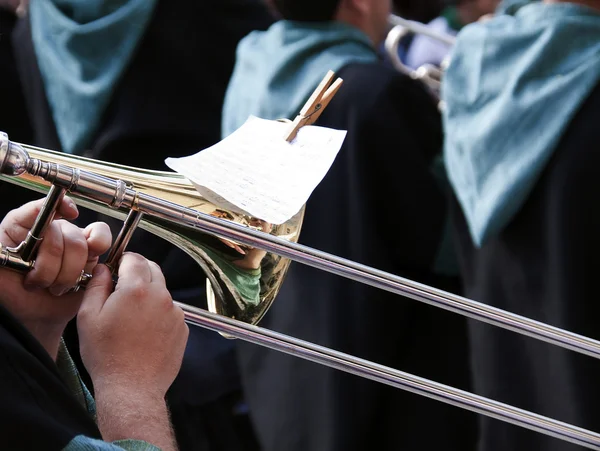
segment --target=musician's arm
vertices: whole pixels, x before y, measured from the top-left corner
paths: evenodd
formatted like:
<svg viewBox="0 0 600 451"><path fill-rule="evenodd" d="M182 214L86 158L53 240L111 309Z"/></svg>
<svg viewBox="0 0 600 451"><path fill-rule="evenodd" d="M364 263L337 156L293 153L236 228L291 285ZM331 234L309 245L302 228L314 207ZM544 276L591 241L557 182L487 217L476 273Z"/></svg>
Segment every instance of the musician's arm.
<svg viewBox="0 0 600 451"><path fill-rule="evenodd" d="M96 267L93 277L86 290L83 304L78 315L78 327L82 360L92 379L96 400L97 423L104 440L108 442L129 439L141 440L154 445L164 451L177 450L165 400L166 393L180 369L188 334L182 310L174 305L159 266L138 255L126 254L120 263L117 286L112 292L112 278L108 268L102 265Z"/></svg>
<svg viewBox="0 0 600 451"><path fill-rule="evenodd" d="M63 220L49 224L36 257L36 266L26 275L0 269L0 313L3 320L0 330L0 357L4 357L6 363L0 366L0 380L7 384L0 396L17 402L6 402L0 412L1 423L16 437L13 441L27 443L41 440L50 450L54 442L69 443L69 450L150 450L175 451L176 447L164 398L180 368L188 334L182 310L174 305L159 266L137 255L127 254L121 259L118 282L114 293L111 273L105 265L96 266L98 256L107 250L111 242L108 227L99 224L83 230ZM61 336L67 323L77 312L81 355L94 385L97 402L84 395L90 417L96 416L102 438L107 444L87 437L82 426L92 418L81 418L80 423L73 415L73 396L83 403L76 369L61 347ZM14 247L26 237L41 207L41 202L34 202L9 213L0 224L0 244ZM74 285L82 270L95 274L82 298L81 293L60 294ZM42 422L38 437L20 437L18 425ZM78 215L73 202L65 198L58 210L58 216L71 219ZM56 373L51 368L53 359L69 391L56 393ZM40 394L51 401L37 402ZM54 409L55 415L47 415Z"/></svg>
<svg viewBox="0 0 600 451"><path fill-rule="evenodd" d="M99 428L105 441L113 443L128 451L141 450L155 451L157 448L163 451L173 451L177 449L166 403L163 396L115 387L98 387L96 390L97 420Z"/></svg>

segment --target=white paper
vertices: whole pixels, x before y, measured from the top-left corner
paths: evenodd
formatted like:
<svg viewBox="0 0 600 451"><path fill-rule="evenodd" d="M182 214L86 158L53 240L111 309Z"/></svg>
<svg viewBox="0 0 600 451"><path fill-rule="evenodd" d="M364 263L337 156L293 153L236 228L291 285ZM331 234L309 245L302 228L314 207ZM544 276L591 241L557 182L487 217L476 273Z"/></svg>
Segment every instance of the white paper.
<svg viewBox="0 0 600 451"><path fill-rule="evenodd" d="M285 134L290 124L250 117L241 128L217 144L189 157L167 159L166 163L170 168L191 180L201 195L220 206L261 219L272 224L281 224L293 217L301 208L331 167L345 139L346 131L335 130L316 126L303 126L290 144L284 140Z"/></svg>

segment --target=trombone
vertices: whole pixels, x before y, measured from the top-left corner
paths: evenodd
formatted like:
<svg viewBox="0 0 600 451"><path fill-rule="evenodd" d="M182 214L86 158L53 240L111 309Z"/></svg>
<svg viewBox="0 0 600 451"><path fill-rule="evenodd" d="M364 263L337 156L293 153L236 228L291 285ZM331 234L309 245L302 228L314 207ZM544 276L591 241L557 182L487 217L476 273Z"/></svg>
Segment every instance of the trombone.
<svg viewBox="0 0 600 451"><path fill-rule="evenodd" d="M288 223L275 227L221 209L201 197L188 180L173 173L138 169L60 153L11 142L6 134L0 133L0 178L23 187L47 194L45 203L26 240L15 248L0 247L0 265L19 271L27 271L33 267L36 248L63 195L68 192L79 205L126 221L107 258L116 262L137 225L180 247L195 259L204 270L209 282L209 311L176 302L183 310L188 323L292 355L504 421L591 449L600 450L600 434L375 363L262 328L256 325L275 297L291 260L426 303L592 357L600 358L600 342L533 320L298 244L297 240L302 220L302 211ZM220 246L231 249L231 245L243 247L257 268L251 265L235 267ZM90 276L82 273L77 286L84 287Z"/></svg>

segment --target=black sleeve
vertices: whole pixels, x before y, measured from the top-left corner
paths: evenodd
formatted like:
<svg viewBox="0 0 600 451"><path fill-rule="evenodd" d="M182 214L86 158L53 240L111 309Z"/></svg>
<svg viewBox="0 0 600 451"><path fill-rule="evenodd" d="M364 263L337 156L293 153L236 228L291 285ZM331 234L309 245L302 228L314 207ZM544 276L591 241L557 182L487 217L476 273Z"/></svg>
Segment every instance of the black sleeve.
<svg viewBox="0 0 600 451"><path fill-rule="evenodd" d="M75 437L79 435L101 439L100 433L95 423L84 407L79 404L63 382L53 361L41 346L5 309L0 306L0 432L1 448L8 450L61 450Z"/></svg>

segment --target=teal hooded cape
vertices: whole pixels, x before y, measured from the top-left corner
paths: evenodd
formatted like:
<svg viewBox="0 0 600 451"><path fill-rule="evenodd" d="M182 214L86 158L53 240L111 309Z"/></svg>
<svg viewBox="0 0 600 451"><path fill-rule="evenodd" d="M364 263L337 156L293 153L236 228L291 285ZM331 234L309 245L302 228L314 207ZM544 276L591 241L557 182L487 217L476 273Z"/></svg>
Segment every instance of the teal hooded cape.
<svg viewBox="0 0 600 451"><path fill-rule="evenodd" d="M253 32L241 41L238 47L235 67L225 98L222 121L222 136L226 137L241 126L252 115L265 119L293 119L329 70L336 71L350 62L370 62L378 60L376 50L366 35L354 27L338 22L309 23L288 21L278 21L265 32Z"/></svg>
<svg viewBox="0 0 600 451"><path fill-rule="evenodd" d="M500 231L522 207L574 116L600 80L600 11L570 3L546 4L539 2L513 1L503 7L504 13L487 22L469 25L460 33L443 83L442 96L446 106L444 114L445 140L444 158L448 176L462 208L474 243L479 246Z"/></svg>
<svg viewBox="0 0 600 451"><path fill-rule="evenodd" d="M52 116L63 151L70 153L82 153L89 147L118 81L124 72L145 32L158 0L35 0L30 2L30 16L33 44Z"/></svg>

